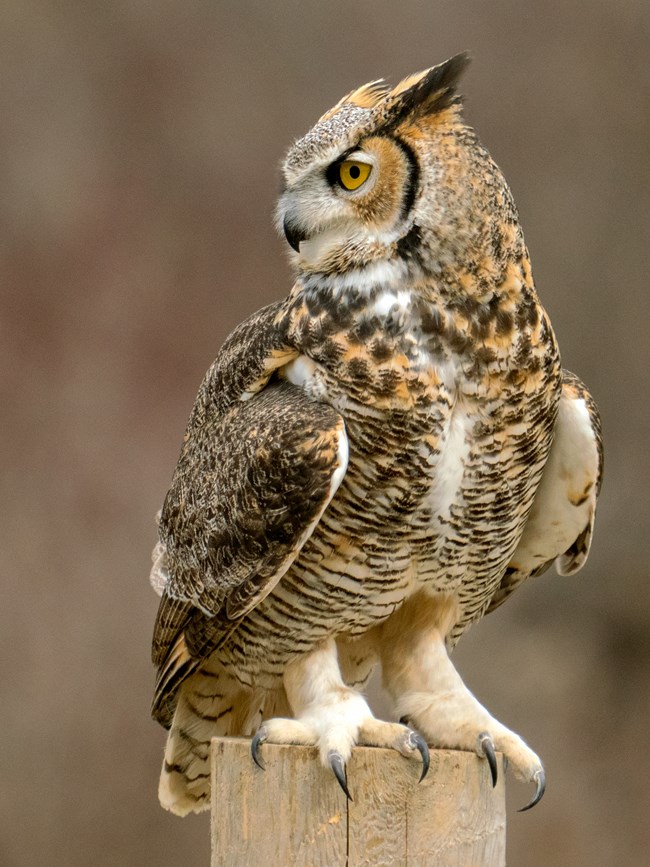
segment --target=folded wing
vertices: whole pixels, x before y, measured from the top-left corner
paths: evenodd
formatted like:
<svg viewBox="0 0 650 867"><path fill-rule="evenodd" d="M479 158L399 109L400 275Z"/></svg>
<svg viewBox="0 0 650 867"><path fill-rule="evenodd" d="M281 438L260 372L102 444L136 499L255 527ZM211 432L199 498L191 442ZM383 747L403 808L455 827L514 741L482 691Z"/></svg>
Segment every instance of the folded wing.
<svg viewBox="0 0 650 867"><path fill-rule="evenodd" d="M551 450L523 533L498 589L492 599L488 611L495 610L525 578L541 574L554 563L559 575L570 575L582 568L588 556L594 523L597 498L600 492L603 468L602 434L600 418L596 405L583 383L571 372L564 370L562 392Z"/></svg>
<svg viewBox="0 0 650 867"><path fill-rule="evenodd" d="M170 725L179 686L231 633L241 618L271 592L287 570L314 529L343 478L347 465L347 439L343 419L333 408L309 398L302 389L273 376L274 371L292 355L287 347L263 347L263 339L237 349L230 337L227 360L253 371L253 376L239 376L239 398L231 399L218 387L211 396L204 382L188 427L182 451L159 521L160 543L155 549L157 574L165 577L153 640L152 657L158 671L152 714L163 725ZM266 353L266 367L247 357L246 351ZM208 377L218 384L222 378L214 367Z"/></svg>

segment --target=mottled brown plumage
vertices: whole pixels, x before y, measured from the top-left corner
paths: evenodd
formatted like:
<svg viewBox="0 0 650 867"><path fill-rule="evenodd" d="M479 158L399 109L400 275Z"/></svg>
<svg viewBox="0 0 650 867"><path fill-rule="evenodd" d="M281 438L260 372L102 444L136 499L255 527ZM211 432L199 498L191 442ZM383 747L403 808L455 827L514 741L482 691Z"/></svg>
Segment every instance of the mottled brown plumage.
<svg viewBox="0 0 650 867"><path fill-rule="evenodd" d="M556 561L561 575L577 571L587 557L602 465L599 419L592 400L578 379L562 369L553 330L538 299L515 205L501 173L462 118L455 84L467 60L461 56L389 88L378 82L352 91L288 152L277 219L295 252L297 279L289 297L251 316L228 338L200 388L162 515L153 575L162 592L152 651L158 675L153 713L170 729L160 788L161 803L180 814L208 806L208 740L214 734L252 734L260 725L256 741L315 743L339 776L354 742L390 745L409 755L423 746L407 725L376 721L358 690L378 660L397 711L432 744L475 750L490 759L495 748L505 752L516 772L543 791L542 763L520 738L492 718L462 684L447 655L464 631L526 579Z"/></svg>

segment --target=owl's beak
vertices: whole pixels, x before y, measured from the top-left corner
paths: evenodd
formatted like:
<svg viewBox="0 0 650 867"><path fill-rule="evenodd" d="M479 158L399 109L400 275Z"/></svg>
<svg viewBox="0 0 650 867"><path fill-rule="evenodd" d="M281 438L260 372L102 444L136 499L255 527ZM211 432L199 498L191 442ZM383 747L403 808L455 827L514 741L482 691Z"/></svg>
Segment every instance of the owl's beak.
<svg viewBox="0 0 650 867"><path fill-rule="evenodd" d="M290 223L286 216L283 222L283 230L287 241L292 248L297 252L299 252L300 242L306 240L307 236L305 232L302 229L295 226Z"/></svg>

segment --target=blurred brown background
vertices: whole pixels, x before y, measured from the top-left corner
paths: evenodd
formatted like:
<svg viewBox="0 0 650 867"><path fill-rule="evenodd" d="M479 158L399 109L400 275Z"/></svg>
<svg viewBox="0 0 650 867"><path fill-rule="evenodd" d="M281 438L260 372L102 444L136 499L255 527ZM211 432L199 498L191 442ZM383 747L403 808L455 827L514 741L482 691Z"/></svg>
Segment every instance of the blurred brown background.
<svg viewBox="0 0 650 867"><path fill-rule="evenodd" d="M510 785L509 860L510 865L646 865L648 848L650 671L648 552L648 294L650 90L650 6L646 0L550 0L546 2L463 0L253 3L242 0L4 1L0 6L0 187L2 471L1 564L0 863L6 867L135 867L208 864L208 817L177 819L160 810L155 793L165 734L148 718L152 681L148 645L157 601L147 581L155 513L163 500L198 384L226 334L248 313L287 292L291 281L283 244L271 224L280 160L287 146L348 89L381 75L395 79L469 48L475 61L464 83L466 114L508 177L521 212L539 290L558 333L565 364L587 379L603 411L607 451L606 480L591 559L579 577L562 580L553 573L531 583L466 636L455 654L462 674L493 713L522 734L545 759L549 785L541 806L521 816L514 811L531 793L517 782Z"/></svg>

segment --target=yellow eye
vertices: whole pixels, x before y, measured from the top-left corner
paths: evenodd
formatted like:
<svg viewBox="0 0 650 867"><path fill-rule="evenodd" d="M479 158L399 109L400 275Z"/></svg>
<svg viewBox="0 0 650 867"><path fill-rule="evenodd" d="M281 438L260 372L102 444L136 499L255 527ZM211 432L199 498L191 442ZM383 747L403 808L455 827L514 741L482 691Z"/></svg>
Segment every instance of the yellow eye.
<svg viewBox="0 0 650 867"><path fill-rule="evenodd" d="M358 189L367 179L371 172L371 167L368 163L351 160L346 160L340 163L338 172L340 184L348 191L352 191Z"/></svg>

